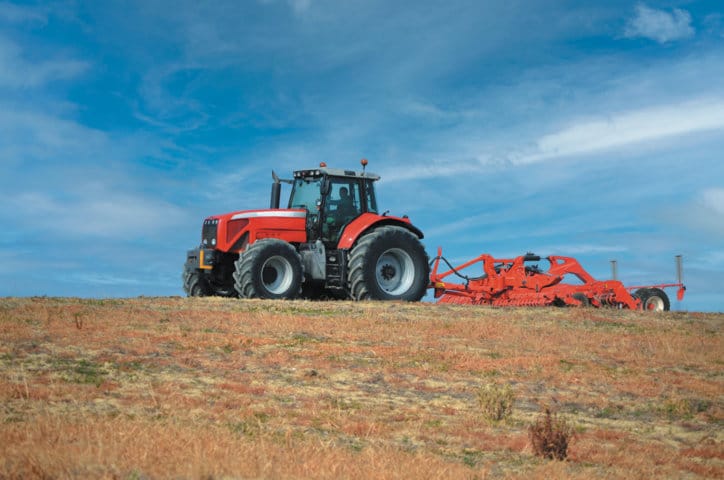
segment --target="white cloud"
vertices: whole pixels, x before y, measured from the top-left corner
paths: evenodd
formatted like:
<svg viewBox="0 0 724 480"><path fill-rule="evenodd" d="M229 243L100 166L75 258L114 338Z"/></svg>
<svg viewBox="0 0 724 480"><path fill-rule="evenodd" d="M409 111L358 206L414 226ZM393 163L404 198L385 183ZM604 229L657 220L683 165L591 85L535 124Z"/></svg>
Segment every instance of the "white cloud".
<svg viewBox="0 0 724 480"><path fill-rule="evenodd" d="M33 22L46 23L48 12L44 9L38 7L22 6L7 2L0 2L0 21L11 23L20 23Z"/></svg>
<svg viewBox="0 0 724 480"><path fill-rule="evenodd" d="M705 208L707 208L720 216L724 216L724 188L710 188L700 192L699 200ZM723 224L724 222L724 218L719 217Z"/></svg>
<svg viewBox="0 0 724 480"><path fill-rule="evenodd" d="M528 164L565 156L590 154L608 149L622 147L641 142L656 140L671 136L711 130L724 129L724 99L710 99L688 102L681 104L659 106L616 114L604 119L586 121L539 138L536 142L536 151L525 154L514 155L512 161L516 164Z"/></svg>
<svg viewBox="0 0 724 480"><path fill-rule="evenodd" d="M43 105L45 112L16 109L6 103L0 111L0 164L11 168L22 165L22 170L18 170L15 176L0 177L0 188L5 184L12 188L20 187L17 183L10 185L14 178L23 178L35 181L48 175L48 170L56 170L64 166L79 165L85 159L95 159L96 164L102 158L107 157L110 151L108 137L104 132L86 127L68 119L62 118L63 108L48 100ZM37 171L42 171L42 176L32 175ZM126 145L118 145L115 150Z"/></svg>
<svg viewBox="0 0 724 480"><path fill-rule="evenodd" d="M475 161L467 162L445 161L433 161L422 164L415 164L411 162L406 162L406 164L393 167L383 168L379 170L379 174L387 182L397 182L430 178L441 177L462 176L479 173L484 168L482 164Z"/></svg>
<svg viewBox="0 0 724 480"><path fill-rule="evenodd" d="M163 158L158 139L132 135L118 138L63 117L69 113L53 101L43 105L47 112L6 108L0 111L0 163L7 174L0 176L0 217L6 224L21 225L28 230L51 232L54 237L77 238L84 236L126 238L142 238L182 224L186 214L179 207L161 198L164 194L154 196L140 193L151 189L158 192L162 185L168 185L163 177L151 179L140 174L145 170L128 164L128 159L145 158Z"/></svg>
<svg viewBox="0 0 724 480"><path fill-rule="evenodd" d="M146 238L154 234L182 224L187 215L179 208L163 201L138 194L115 191L110 185L80 183L74 189L68 188L65 192L53 194L42 192L26 192L18 194L6 201L16 217L30 229L50 230L57 236L75 238L89 236L121 239L125 241L135 238Z"/></svg>
<svg viewBox="0 0 724 480"><path fill-rule="evenodd" d="M273 5L279 3L285 4L297 15L303 14L309 10L312 4L312 0L282 0L281 2L278 0L257 0L263 5Z"/></svg>
<svg viewBox="0 0 724 480"><path fill-rule="evenodd" d="M624 33L625 37L632 38L636 38L640 37L652 39L660 43L666 43L675 40L685 39L691 37L695 34L695 30L691 25L691 16L687 11L679 9L675 9L671 12L651 8L643 4L639 4L636 8L636 15L629 21Z"/></svg>
<svg viewBox="0 0 724 480"><path fill-rule="evenodd" d="M76 283L93 285L116 286L131 286L154 285L158 282L142 277L129 277L111 274L110 273L88 272L72 272L64 280Z"/></svg>
<svg viewBox="0 0 724 480"><path fill-rule="evenodd" d="M311 0L288 0L290 5L296 14L300 14L306 11L310 8L311 4Z"/></svg>
<svg viewBox="0 0 724 480"><path fill-rule="evenodd" d="M673 207L662 217L662 221L676 225L678 232L685 232L687 237L687 243L695 242L702 239L708 240L717 239L724 239L724 187L713 187L701 190L688 202ZM706 233L702 237L699 233Z"/></svg>
<svg viewBox="0 0 724 480"><path fill-rule="evenodd" d="M475 227L486 224L491 223L497 219L496 215L491 213L486 212L484 213L470 216L450 222L444 223L439 223L430 228L426 228L425 233L426 236L446 236Z"/></svg>
<svg viewBox="0 0 724 480"><path fill-rule="evenodd" d="M482 142L467 142L457 139L454 150L446 149L427 153L428 158L408 159L404 164L381 168L379 172L387 182L394 182L444 177L477 175L513 166L521 166L545 162L568 157L593 155L612 149L628 149L642 144L651 145L672 137L716 130L724 130L724 98L709 98L673 104L662 105L615 113L600 114L600 118L592 117L576 123L570 120L573 125L564 127L552 133L532 138L519 137L515 139L517 146Z"/></svg>
<svg viewBox="0 0 724 480"><path fill-rule="evenodd" d="M44 85L52 81L71 79L85 72L90 67L87 62L70 59L53 59L35 62L26 61L22 55L22 49L15 43L7 39L0 37L0 87L18 88L27 87L36 87Z"/></svg>

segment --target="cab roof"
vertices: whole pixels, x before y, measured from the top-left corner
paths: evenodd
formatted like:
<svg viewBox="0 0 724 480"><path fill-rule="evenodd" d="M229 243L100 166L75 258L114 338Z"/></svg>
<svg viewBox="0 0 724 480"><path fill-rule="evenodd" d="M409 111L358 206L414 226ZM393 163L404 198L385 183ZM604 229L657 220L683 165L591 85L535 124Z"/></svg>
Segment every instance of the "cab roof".
<svg viewBox="0 0 724 480"><path fill-rule="evenodd" d="M323 167L312 169L294 171L294 178L319 177L326 175L336 177L359 178L364 178L376 181L382 178L378 175L370 172L356 172L352 170L348 170Z"/></svg>

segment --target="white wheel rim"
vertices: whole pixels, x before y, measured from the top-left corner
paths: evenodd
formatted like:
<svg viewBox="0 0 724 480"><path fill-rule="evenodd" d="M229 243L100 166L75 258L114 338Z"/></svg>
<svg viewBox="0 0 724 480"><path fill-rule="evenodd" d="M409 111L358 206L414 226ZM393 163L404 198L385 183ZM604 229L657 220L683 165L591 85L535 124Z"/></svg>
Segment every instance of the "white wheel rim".
<svg viewBox="0 0 724 480"><path fill-rule="evenodd" d="M393 248L384 252L378 259L376 263L375 273L377 283L384 292L390 295L401 295L410 289L414 282L415 277L414 273L414 263L411 256L404 250L397 248Z"/></svg>
<svg viewBox="0 0 724 480"><path fill-rule="evenodd" d="M663 299L657 296L653 296L648 298L646 302L645 309L649 311L664 311L664 304Z"/></svg>
<svg viewBox="0 0 724 480"><path fill-rule="evenodd" d="M262 282L265 288L271 293L277 295L285 293L290 287L292 283L293 273L293 269L291 263L285 258L281 256L273 256L266 260L262 266L261 270Z"/></svg>

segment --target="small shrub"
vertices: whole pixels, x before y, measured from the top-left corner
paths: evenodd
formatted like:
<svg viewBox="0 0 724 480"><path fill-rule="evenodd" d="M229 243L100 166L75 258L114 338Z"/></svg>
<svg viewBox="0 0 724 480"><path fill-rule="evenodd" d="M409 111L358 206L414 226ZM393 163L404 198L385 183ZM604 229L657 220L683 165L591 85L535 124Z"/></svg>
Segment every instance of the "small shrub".
<svg viewBox="0 0 724 480"><path fill-rule="evenodd" d="M529 427L529 434L533 449L535 455L549 459L564 460L567 456L567 451L569 443L573 435L573 429L563 419L551 414L550 409L546 409L545 414L538 419L534 424Z"/></svg>
<svg viewBox="0 0 724 480"><path fill-rule="evenodd" d="M711 402L702 399L682 398L676 398L672 397L667 399L659 409L663 414L667 416L669 420L684 419L691 419L697 414L705 411L711 406Z"/></svg>
<svg viewBox="0 0 724 480"><path fill-rule="evenodd" d="M478 389L477 396L478 401L483 417L490 422L498 422L508 418L512 413L512 408L515 396L513 390L509 384L502 386L495 384L488 384Z"/></svg>

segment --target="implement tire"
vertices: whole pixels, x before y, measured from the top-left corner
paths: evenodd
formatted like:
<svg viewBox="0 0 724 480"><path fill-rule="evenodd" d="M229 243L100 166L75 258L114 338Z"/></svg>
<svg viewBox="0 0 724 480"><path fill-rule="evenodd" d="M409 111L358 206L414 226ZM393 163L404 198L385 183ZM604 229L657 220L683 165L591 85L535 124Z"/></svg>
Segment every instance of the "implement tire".
<svg viewBox="0 0 724 480"><path fill-rule="evenodd" d="M664 311L670 311L670 301L666 293L662 290L658 288L648 288L646 289L640 289L636 291L636 295L641 301L641 306L642 310L655 312Z"/></svg>
<svg viewBox="0 0 724 480"><path fill-rule="evenodd" d="M255 242L239 255L239 259L235 261L234 287L241 298L286 299L293 299L298 297L300 293L303 275L301 259L299 254L291 244L277 239L263 239Z"/></svg>
<svg viewBox="0 0 724 480"><path fill-rule="evenodd" d="M418 237L405 228L397 226L382 226L362 236L350 252L348 282L350 294L354 300L393 300L418 301L425 295L429 282L429 267L427 255Z"/></svg>

